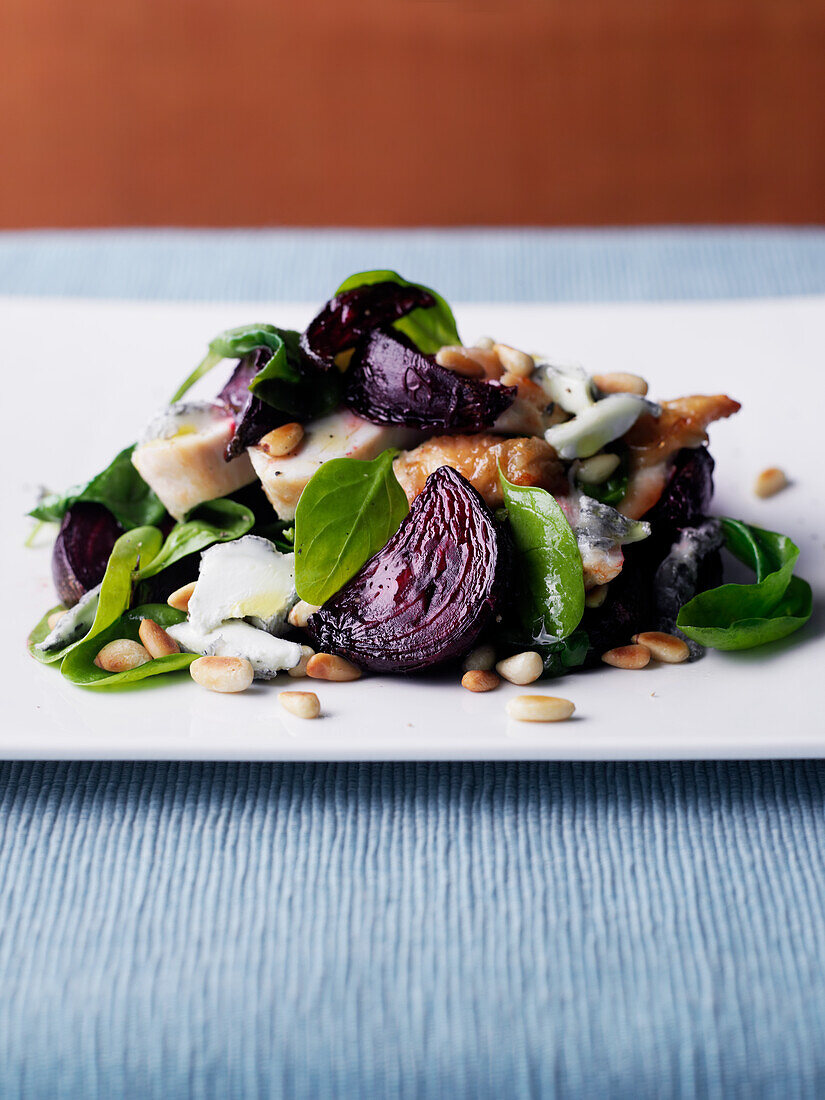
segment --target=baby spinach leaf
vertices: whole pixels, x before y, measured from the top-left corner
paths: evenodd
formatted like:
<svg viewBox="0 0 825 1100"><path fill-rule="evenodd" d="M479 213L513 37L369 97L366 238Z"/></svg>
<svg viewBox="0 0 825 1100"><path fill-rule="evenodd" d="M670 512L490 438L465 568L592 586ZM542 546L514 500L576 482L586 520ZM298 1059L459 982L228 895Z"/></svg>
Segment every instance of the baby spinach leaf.
<svg viewBox="0 0 825 1100"><path fill-rule="evenodd" d="M185 521L177 523L171 530L159 552L145 565L141 567L135 579L142 580L152 577L187 555L195 553L217 542L234 541L250 531L255 521L254 515L250 509L232 500L221 498L195 506Z"/></svg>
<svg viewBox="0 0 825 1100"><path fill-rule="evenodd" d="M435 298L436 305L428 309L418 308L394 323L393 327L408 336L424 354L433 354L445 345L459 344L460 340L452 310L444 298L428 287L422 287ZM391 270L374 270L351 275L337 288L336 295L362 286L385 282L394 282L401 286L420 285L410 282Z"/></svg>
<svg viewBox="0 0 825 1100"><path fill-rule="evenodd" d="M792 574L800 550L788 536L746 524L738 520L721 519L727 549L756 572L756 584L727 584L700 593L681 608L675 623L689 638L706 646L723 650L749 649L785 637L801 627L811 617L812 595L808 583Z"/></svg>
<svg viewBox="0 0 825 1100"><path fill-rule="evenodd" d="M64 610L63 605L56 605L48 610L32 630L27 640L27 645L30 655L45 665L54 663L57 658L42 650L37 648L51 632L48 621L51 615Z"/></svg>
<svg viewBox="0 0 825 1100"><path fill-rule="evenodd" d="M582 618L584 607L583 566L576 538L562 510L551 494L540 488L518 486L509 482L499 470L499 476L511 531L518 555L521 575L520 612L523 625L534 636L540 631L554 639L563 639L574 631Z"/></svg>
<svg viewBox="0 0 825 1100"><path fill-rule="evenodd" d="M283 347L283 341L277 329L272 325L261 323L254 323L226 330L220 333L209 343L207 355L177 389L169 402L172 404L179 401L192 386L226 358L240 358L261 347L270 348L274 358Z"/></svg>
<svg viewBox="0 0 825 1100"><path fill-rule="evenodd" d="M295 571L296 589L300 598L310 603L321 605L352 578L366 561L386 545L408 512L407 498L394 474L392 464L396 452L385 451L373 461L340 458L325 462L313 476L303 491L297 505L295 520Z"/></svg>
<svg viewBox="0 0 825 1100"><path fill-rule="evenodd" d="M128 608L131 601L133 580L140 564L148 565L160 550L163 540L160 530L150 526L144 526L125 533L117 540L110 556L99 592L90 592L84 598L87 616L92 618L91 624L82 637L54 650L32 649L33 655L43 663L54 663L62 659L83 641L93 638L104 630ZM43 619L35 628L30 641L31 647L45 640L49 632L42 633Z"/></svg>
<svg viewBox="0 0 825 1100"><path fill-rule="evenodd" d="M43 498L29 514L39 520L60 523L67 510L77 502L93 502L105 506L126 530L145 525L154 525L160 522L166 514L166 509L132 464L131 457L134 450L133 444L119 453L108 467L84 485L71 488L64 494L51 494Z"/></svg>
<svg viewBox="0 0 825 1100"><path fill-rule="evenodd" d="M131 670L119 673L107 672L95 665L94 660L102 648L111 641L123 638L139 642L139 629L142 618L151 619L164 629L185 620L185 614L164 604L149 604L125 612L105 629L95 636L83 640L67 655L61 667L62 674L72 683L89 688L112 688L134 683L154 676L185 669L197 658L198 654L181 652L152 660Z"/></svg>
<svg viewBox="0 0 825 1100"><path fill-rule="evenodd" d="M201 378L225 358L241 358L260 348L267 348L271 355L249 384L249 391L266 404L288 415L304 420L323 415L333 410L340 403L341 383L340 375L331 372L329 378L318 372L309 372L300 361L298 353L299 333L262 323L242 326L222 332L210 342L207 355L176 391L171 400L176 403Z"/></svg>

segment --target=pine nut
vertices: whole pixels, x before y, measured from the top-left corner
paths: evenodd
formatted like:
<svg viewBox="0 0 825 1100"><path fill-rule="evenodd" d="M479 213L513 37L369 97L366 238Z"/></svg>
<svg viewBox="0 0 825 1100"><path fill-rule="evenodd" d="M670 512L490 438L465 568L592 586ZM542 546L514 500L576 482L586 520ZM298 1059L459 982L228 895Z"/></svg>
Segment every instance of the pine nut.
<svg viewBox="0 0 825 1100"><path fill-rule="evenodd" d="M193 581L183 586L172 593L167 599L167 604L175 609L188 614L189 603L196 587L196 582Z"/></svg>
<svg viewBox="0 0 825 1100"><path fill-rule="evenodd" d="M293 678L305 678L307 675L307 665L309 660L315 655L315 651L310 646L302 645L302 655L297 665L292 668L287 670L289 676Z"/></svg>
<svg viewBox="0 0 825 1100"><path fill-rule="evenodd" d="M320 702L318 697L314 692L291 691L281 691L278 697L280 704L288 711L295 716L304 719L316 719L320 714Z"/></svg>
<svg viewBox="0 0 825 1100"><path fill-rule="evenodd" d="M585 596L585 603L586 607L594 609L602 606L605 601L608 589L608 584L598 585L586 591Z"/></svg>
<svg viewBox="0 0 825 1100"><path fill-rule="evenodd" d="M350 662L340 656L324 653L317 653L309 659L306 668L307 675L311 678L337 682L346 682L359 679L362 674L360 669Z"/></svg>
<svg viewBox="0 0 825 1100"><path fill-rule="evenodd" d="M534 682L542 675L544 665L541 657L536 651L525 651L498 662L495 667L499 675L509 682L520 686L524 686Z"/></svg>
<svg viewBox="0 0 825 1100"><path fill-rule="evenodd" d="M632 641L647 648L650 652L652 658L663 663L681 663L687 660L690 655L689 647L684 640L668 633L656 631L652 632L643 632L633 636Z"/></svg>
<svg viewBox="0 0 825 1100"><path fill-rule="evenodd" d="M474 378L484 377L485 372L481 363L471 356L468 350L459 346L444 346L436 353L436 362L441 366L463 376Z"/></svg>
<svg viewBox="0 0 825 1100"><path fill-rule="evenodd" d="M562 721L571 717L575 710L574 704L567 699L552 696L524 694L516 697L508 702L506 708L508 715L514 719L527 722L549 722Z"/></svg>
<svg viewBox="0 0 825 1100"><path fill-rule="evenodd" d="M463 671L488 671L492 669L495 663L495 649L490 645L482 645L472 650L465 659L462 666Z"/></svg>
<svg viewBox="0 0 825 1100"><path fill-rule="evenodd" d="M636 394L642 396L646 395L648 391L648 384L643 378L635 374L623 372L610 372L602 374L596 374L592 376L592 381L603 394L626 393Z"/></svg>
<svg viewBox="0 0 825 1100"><path fill-rule="evenodd" d="M767 498L776 494L786 487L789 483L786 474L780 468L774 467L763 470L758 476L754 484L754 492L757 497L763 498Z"/></svg>
<svg viewBox="0 0 825 1100"><path fill-rule="evenodd" d="M224 693L235 693L244 691L251 685L254 677L254 671L250 662L244 658L234 657L204 656L195 660L189 667L191 677L196 683L210 691Z"/></svg>
<svg viewBox="0 0 825 1100"><path fill-rule="evenodd" d="M613 474L620 464L619 456L611 453L604 453L595 455L581 462L578 468L577 481L593 485L598 485L603 483Z"/></svg>
<svg viewBox="0 0 825 1100"><path fill-rule="evenodd" d="M179 645L165 630L152 620L144 618L140 621L139 632L140 640L153 659L170 655L179 652Z"/></svg>
<svg viewBox="0 0 825 1100"><path fill-rule="evenodd" d="M494 349L505 371L519 378L529 378L535 370L535 363L532 357L526 353L506 345L498 343L494 345Z"/></svg>
<svg viewBox="0 0 825 1100"><path fill-rule="evenodd" d="M50 631L54 630L57 624L64 616L68 612L65 610L59 610L50 614L47 620L47 624Z"/></svg>
<svg viewBox="0 0 825 1100"><path fill-rule="evenodd" d="M473 347L484 350L491 350L494 348L495 342L490 336L482 336L475 341Z"/></svg>
<svg viewBox="0 0 825 1100"><path fill-rule="evenodd" d="M94 661L97 666L105 671L114 673L128 671L138 667L152 660L150 653L139 643L129 639L115 639L103 647L98 653Z"/></svg>
<svg viewBox="0 0 825 1100"><path fill-rule="evenodd" d="M464 673L461 683L464 688L472 692L479 693L488 692L498 687L501 681L499 677L495 672L479 670L471 670Z"/></svg>
<svg viewBox="0 0 825 1100"><path fill-rule="evenodd" d="M261 450L273 457L282 457L288 455L296 449L304 437L304 427L298 423L288 423L273 430L262 437L258 444Z"/></svg>
<svg viewBox="0 0 825 1100"><path fill-rule="evenodd" d="M642 669L650 662L651 652L646 646L638 644L632 644L611 649L602 655L603 662L614 667L625 669Z"/></svg>
<svg viewBox="0 0 825 1100"><path fill-rule="evenodd" d="M317 605L313 605L300 599L291 609L288 616L288 623L294 627L301 629L306 629L308 618L321 608Z"/></svg>

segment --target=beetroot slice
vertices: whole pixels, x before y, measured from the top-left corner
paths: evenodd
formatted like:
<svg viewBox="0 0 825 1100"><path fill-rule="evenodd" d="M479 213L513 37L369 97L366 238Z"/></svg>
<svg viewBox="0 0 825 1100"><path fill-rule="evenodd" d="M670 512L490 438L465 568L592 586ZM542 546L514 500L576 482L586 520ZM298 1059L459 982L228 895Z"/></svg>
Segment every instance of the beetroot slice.
<svg viewBox="0 0 825 1100"><path fill-rule="evenodd" d="M305 358L315 366L326 370L332 366L336 355L351 348L375 328L388 326L418 308L432 308L436 299L422 287L411 285L404 286L388 281L357 287L331 298L309 325L300 338L300 349Z"/></svg>
<svg viewBox="0 0 825 1100"><path fill-rule="evenodd" d="M321 650L342 655L362 667L385 672L422 670L465 654L490 621L501 598L506 571L504 540L480 494L455 469L445 466L432 473L396 534L345 586L308 620L308 630Z"/></svg>
<svg viewBox="0 0 825 1100"><path fill-rule="evenodd" d="M84 502L73 505L65 514L52 554L52 574L55 587L59 600L68 607L75 605L85 593L96 586L102 580L110 554L118 537L123 533L123 529L108 510L101 504Z"/></svg>
<svg viewBox="0 0 825 1100"><path fill-rule="evenodd" d="M227 382L216 398L217 402L223 404L235 419L235 430L226 448L224 457L227 462L239 456L250 446L256 445L264 435L285 422L285 416L273 407L266 404L249 391L249 384L270 359L272 354L269 348L260 348L241 359Z"/></svg>
<svg viewBox="0 0 825 1100"><path fill-rule="evenodd" d="M398 424L445 433L477 432L489 427L515 400L518 390L495 381L483 381L462 376L436 363L434 357L424 355L405 341L385 331L377 331L370 334L358 349L346 375L345 403L360 416L378 424Z"/></svg>

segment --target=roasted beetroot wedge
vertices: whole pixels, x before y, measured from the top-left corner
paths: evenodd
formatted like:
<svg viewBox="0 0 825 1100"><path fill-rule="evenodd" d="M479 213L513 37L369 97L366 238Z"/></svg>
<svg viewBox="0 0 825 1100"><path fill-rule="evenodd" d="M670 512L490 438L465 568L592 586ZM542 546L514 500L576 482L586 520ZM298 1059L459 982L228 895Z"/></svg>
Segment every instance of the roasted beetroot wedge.
<svg viewBox="0 0 825 1100"><path fill-rule="evenodd" d="M385 672L411 672L429 668L466 653L491 619L504 587L507 556L503 537L479 493L455 470L445 465L431 474L404 521L385 547L365 564L359 572L308 621L308 629L321 650L341 654L362 667Z"/></svg>
<svg viewBox="0 0 825 1100"><path fill-rule="evenodd" d="M358 349L346 374L345 403L357 414L375 423L404 425L444 433L477 432L489 427L515 400L518 390L495 381L483 381L464 377L436 363L434 357L424 355L403 339L384 331L372 332Z"/></svg>
<svg viewBox="0 0 825 1100"><path fill-rule="evenodd" d="M237 457L250 446L257 444L261 438L274 428L285 422L285 416L249 392L249 384L272 356L269 348L260 348L241 359L226 384L217 396L216 401L223 404L235 418L235 430L226 448L224 457L227 462Z"/></svg>
<svg viewBox="0 0 825 1100"><path fill-rule="evenodd" d="M110 554L117 539L124 532L120 525L106 508L100 504L83 502L73 505L65 514L52 554L52 572L55 588L60 601L69 607L77 603L83 595L102 580Z"/></svg>
<svg viewBox="0 0 825 1100"><path fill-rule="evenodd" d="M435 298L421 287L413 285L400 285L394 282L382 282L358 287L331 298L310 323L300 340L300 349L305 358L316 367L327 369L334 365L335 356L351 348L375 328L388 326L418 308L432 308L435 304Z"/></svg>

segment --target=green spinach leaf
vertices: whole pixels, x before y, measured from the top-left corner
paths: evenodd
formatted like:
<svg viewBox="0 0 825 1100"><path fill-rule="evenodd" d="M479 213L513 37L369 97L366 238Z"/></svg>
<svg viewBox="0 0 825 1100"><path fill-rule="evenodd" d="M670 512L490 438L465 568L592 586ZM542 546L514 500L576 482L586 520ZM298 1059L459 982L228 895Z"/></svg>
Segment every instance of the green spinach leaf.
<svg viewBox="0 0 825 1100"><path fill-rule="evenodd" d="M98 503L106 507L126 530L145 525L156 525L167 514L164 506L132 464L131 457L134 450L133 444L119 453L107 468L84 485L69 489L64 495L52 494L43 498L29 514L42 521L59 523L71 505L80 502Z"/></svg>
<svg viewBox="0 0 825 1100"><path fill-rule="evenodd" d="M510 526L519 559L522 583L519 603L523 627L534 637L542 633L556 640L564 639L576 629L584 612L583 566L576 538L562 510L551 494L540 488L516 486L509 482L499 470L499 476Z"/></svg>
<svg viewBox="0 0 825 1100"><path fill-rule="evenodd" d="M706 646L723 650L747 649L781 639L800 628L811 617L812 595L808 583L792 574L800 550L788 536L746 524L738 520L721 519L726 545L733 554L756 572L756 584L726 584L699 594L681 608L676 624L689 638Z"/></svg>
<svg viewBox="0 0 825 1100"><path fill-rule="evenodd" d="M422 287L435 297L436 305L429 309L419 308L394 323L394 327L409 337L421 351L432 355L445 345L459 344L460 340L452 310L444 298L431 288ZM336 290L336 295L361 286L385 282L393 282L401 286L420 285L410 282L391 270L374 270L351 275Z"/></svg>
<svg viewBox="0 0 825 1100"><path fill-rule="evenodd" d="M60 672L72 683L89 688L111 688L135 683L147 678L187 668L197 658L198 654L181 652L155 659L126 672L116 673L106 672L95 665L94 660L102 648L111 641L123 638L139 642L139 629L142 618L150 618L164 629L185 620L186 615L164 604L149 604L125 612L106 628L93 637L88 638L76 645L63 661Z"/></svg>
<svg viewBox="0 0 825 1100"><path fill-rule="evenodd" d="M96 637L127 610L131 601L133 580L140 566L147 566L159 552L163 541L161 531L154 527L144 526L125 533L117 540L110 556L98 595L89 598L85 605L87 618L92 618L91 624L83 636L55 650L38 650L32 647L46 639L48 629L43 633L44 619L37 624L30 638L30 649L34 656L43 663L54 663L62 659L83 641Z"/></svg>
<svg viewBox="0 0 825 1100"><path fill-rule="evenodd" d="M408 511L407 497L394 475L392 464L396 452L386 451L373 461L340 458L325 462L313 476L303 491L297 505L295 520L295 569L296 589L300 598L310 603L321 605L354 576L364 563L382 548L397 530Z"/></svg>
<svg viewBox="0 0 825 1100"><path fill-rule="evenodd" d="M217 542L231 541L241 537L252 529L255 519L253 512L248 508L231 500L220 498L196 506L189 514L185 521L177 523L171 530L159 552L146 564L141 567L136 576L135 580L143 580L156 575L185 556L198 552Z"/></svg>
<svg viewBox="0 0 825 1100"><path fill-rule="evenodd" d="M278 329L270 324L250 324L221 332L210 343L207 355L172 396L172 403L179 401L192 385L225 359L243 357L259 348L267 348L271 353L270 357L249 384L249 391L266 404L287 415L303 421L327 414L338 406L341 396L342 382L339 372L309 371L301 362L298 349L300 334L292 330Z"/></svg>

